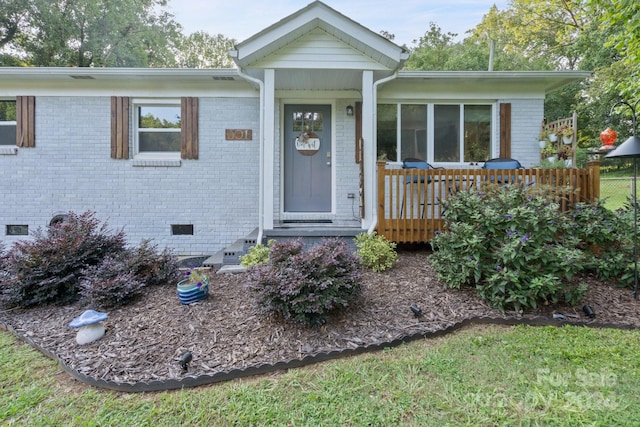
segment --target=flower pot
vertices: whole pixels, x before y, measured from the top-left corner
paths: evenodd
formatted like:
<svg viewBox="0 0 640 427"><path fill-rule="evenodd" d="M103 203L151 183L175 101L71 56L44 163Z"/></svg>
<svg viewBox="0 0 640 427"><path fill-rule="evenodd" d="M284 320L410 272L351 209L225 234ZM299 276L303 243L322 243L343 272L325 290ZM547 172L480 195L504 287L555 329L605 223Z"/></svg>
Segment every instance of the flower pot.
<svg viewBox="0 0 640 427"><path fill-rule="evenodd" d="M563 143L569 145L567 144L571 144L573 141L573 135L569 136L563 136L562 139Z"/></svg>
<svg viewBox="0 0 640 427"><path fill-rule="evenodd" d="M541 140L540 139L539 144L540 149L544 149L546 146L546 142L545 140Z"/></svg>
<svg viewBox="0 0 640 427"><path fill-rule="evenodd" d="M549 140L552 142L557 142L558 138L556 134L549 134Z"/></svg>
<svg viewBox="0 0 640 427"><path fill-rule="evenodd" d="M208 295L209 288L209 284L208 279L204 278L201 284L191 283L189 279L185 279L181 281L177 284L177 295L180 303L185 304L190 304L205 299Z"/></svg>

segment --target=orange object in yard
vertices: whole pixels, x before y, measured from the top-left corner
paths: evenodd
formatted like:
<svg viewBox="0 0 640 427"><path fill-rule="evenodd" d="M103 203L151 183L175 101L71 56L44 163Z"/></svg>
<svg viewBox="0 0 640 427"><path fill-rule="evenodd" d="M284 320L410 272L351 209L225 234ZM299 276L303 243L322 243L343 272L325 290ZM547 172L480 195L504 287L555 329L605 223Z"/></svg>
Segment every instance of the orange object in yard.
<svg viewBox="0 0 640 427"><path fill-rule="evenodd" d="M617 132L611 128L609 126L608 128L601 132L600 135L600 139L604 146L609 146L613 145L617 137Z"/></svg>

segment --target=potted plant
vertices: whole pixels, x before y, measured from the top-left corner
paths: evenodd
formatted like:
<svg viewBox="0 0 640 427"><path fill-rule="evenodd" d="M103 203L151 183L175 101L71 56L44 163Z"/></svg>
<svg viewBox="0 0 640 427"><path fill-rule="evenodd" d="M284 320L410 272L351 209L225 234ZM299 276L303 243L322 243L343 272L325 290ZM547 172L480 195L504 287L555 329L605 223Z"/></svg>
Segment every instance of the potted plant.
<svg viewBox="0 0 640 427"><path fill-rule="evenodd" d="M183 304L190 304L204 299L208 296L209 286L209 276L205 273L205 269L199 268L193 268L185 271L185 278L178 282L177 287L177 293L179 301Z"/></svg>
<svg viewBox="0 0 640 427"><path fill-rule="evenodd" d="M553 142L557 142L558 138L557 134L555 132L551 131L550 131L548 135L548 137L549 141Z"/></svg>
<svg viewBox="0 0 640 427"><path fill-rule="evenodd" d="M567 125L563 125L558 131L558 135L562 137L564 145L565 144L571 144L573 141L574 130L571 126Z"/></svg>
<svg viewBox="0 0 640 427"><path fill-rule="evenodd" d="M540 132L538 139L538 141L540 149L544 149L547 143L548 134L547 136L547 134L544 130Z"/></svg>
<svg viewBox="0 0 640 427"><path fill-rule="evenodd" d="M563 146L558 152L557 154L557 158L558 160L562 160L566 163L567 167L570 167L572 163L571 154L572 156L572 151L571 147L567 146Z"/></svg>
<svg viewBox="0 0 640 427"><path fill-rule="evenodd" d="M557 151L553 144L547 144L541 151L541 153L542 157L550 161L554 161L556 158Z"/></svg>

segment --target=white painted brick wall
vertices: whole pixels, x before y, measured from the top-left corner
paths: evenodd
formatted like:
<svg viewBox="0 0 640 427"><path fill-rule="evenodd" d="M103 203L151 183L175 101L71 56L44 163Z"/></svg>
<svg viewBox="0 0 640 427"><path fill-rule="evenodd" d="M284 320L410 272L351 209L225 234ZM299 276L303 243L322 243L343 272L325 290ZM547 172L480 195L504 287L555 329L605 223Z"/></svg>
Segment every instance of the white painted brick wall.
<svg viewBox="0 0 640 427"><path fill-rule="evenodd" d="M25 237L5 236L6 224L28 224L30 230L46 226L55 213L95 211L98 219L107 221L113 230L124 229L131 244L136 244L149 237L161 247L169 246L179 254L210 254L251 233L258 223L259 141L259 121L258 100L249 98L201 98L199 102L199 160L183 160L180 167L134 167L131 160L114 160L110 158L110 99L106 97L38 97L36 101L36 148L20 149L17 156L0 156L0 178L4 187L0 207L1 239L8 245ZM226 141L224 129L252 129L253 141ZM194 235L172 237L170 224L194 224Z"/></svg>
<svg viewBox="0 0 640 427"><path fill-rule="evenodd" d="M534 166L540 162L540 151L538 142L538 138L542 121L544 116L544 99L506 99L499 102L510 102L512 119L511 128L512 143L511 148L511 157L520 161L523 166L528 167Z"/></svg>

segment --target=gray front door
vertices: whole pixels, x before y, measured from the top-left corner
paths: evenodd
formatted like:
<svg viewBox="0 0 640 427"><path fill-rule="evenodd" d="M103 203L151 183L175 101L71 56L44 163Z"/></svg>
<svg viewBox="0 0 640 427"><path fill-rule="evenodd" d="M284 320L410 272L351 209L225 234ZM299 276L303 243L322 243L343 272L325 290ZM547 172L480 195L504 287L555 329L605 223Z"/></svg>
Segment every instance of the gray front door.
<svg viewBox="0 0 640 427"><path fill-rule="evenodd" d="M331 176L332 155L331 146L331 105L295 105L291 104L284 106L284 212L331 212L331 191L332 187Z"/></svg>

